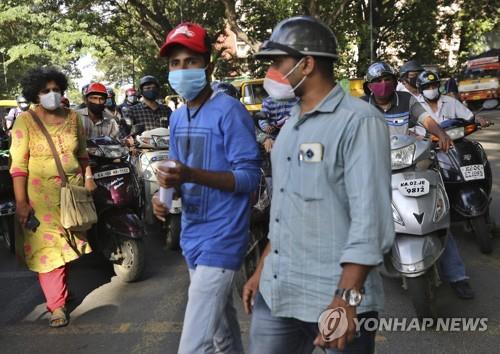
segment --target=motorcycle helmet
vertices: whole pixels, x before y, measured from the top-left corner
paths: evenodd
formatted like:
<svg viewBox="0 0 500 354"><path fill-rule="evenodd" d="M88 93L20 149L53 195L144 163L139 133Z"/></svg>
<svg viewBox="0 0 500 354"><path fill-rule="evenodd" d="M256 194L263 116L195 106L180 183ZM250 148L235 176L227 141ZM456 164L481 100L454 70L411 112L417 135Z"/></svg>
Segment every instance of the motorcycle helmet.
<svg viewBox="0 0 500 354"><path fill-rule="evenodd" d="M283 20L274 28L269 40L265 41L255 55L256 58L269 58L275 56L282 56L284 55L299 58L307 55L319 57L326 57L338 60L337 45L337 41L335 36L329 27L315 18L307 16L298 16Z"/></svg>
<svg viewBox="0 0 500 354"><path fill-rule="evenodd" d="M141 78L139 84L141 91L144 85L153 83L154 84L158 87L160 87L159 81L153 76L151 75L146 75Z"/></svg>
<svg viewBox="0 0 500 354"><path fill-rule="evenodd" d="M409 72L420 72L424 71L424 69L418 62L414 60L410 60L401 66L399 73L400 78L406 77Z"/></svg>
<svg viewBox="0 0 500 354"><path fill-rule="evenodd" d="M108 93L106 88L103 84L99 83L91 83L87 88L85 92L85 95L86 97L90 95L91 94L95 94L103 96L105 98L109 97L108 96Z"/></svg>
<svg viewBox="0 0 500 354"><path fill-rule="evenodd" d="M371 92L368 87L368 84L381 77L386 76L392 76L396 80L397 78L396 71L388 64L384 62L376 62L370 65L365 76L365 81L363 85L363 89L366 95L370 95Z"/></svg>
<svg viewBox="0 0 500 354"><path fill-rule="evenodd" d="M134 88L130 88L125 91L126 99L127 102L132 105L136 104L138 101L138 94L136 89Z"/></svg>
<svg viewBox="0 0 500 354"><path fill-rule="evenodd" d="M436 83L440 84L440 78L439 76L436 72L428 70L424 71L418 76L417 81L417 86L418 92L422 93L426 88L432 84Z"/></svg>
<svg viewBox="0 0 500 354"><path fill-rule="evenodd" d="M211 83L212 91L213 89L214 93L222 92L237 99L239 98L238 90L231 84L226 82L221 82L215 81Z"/></svg>

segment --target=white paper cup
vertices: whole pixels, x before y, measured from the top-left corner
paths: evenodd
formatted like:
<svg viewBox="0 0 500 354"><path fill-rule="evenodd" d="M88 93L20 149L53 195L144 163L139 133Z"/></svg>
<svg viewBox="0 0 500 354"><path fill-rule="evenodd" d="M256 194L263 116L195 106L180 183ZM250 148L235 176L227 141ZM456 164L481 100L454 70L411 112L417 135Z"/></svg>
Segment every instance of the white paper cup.
<svg viewBox="0 0 500 354"><path fill-rule="evenodd" d="M172 207L172 203L174 191L176 189L172 188L166 188L160 187L159 196L160 201L164 204L167 209L169 209ZM167 160L163 162L160 165L165 167L172 168L176 167L176 165L174 161Z"/></svg>

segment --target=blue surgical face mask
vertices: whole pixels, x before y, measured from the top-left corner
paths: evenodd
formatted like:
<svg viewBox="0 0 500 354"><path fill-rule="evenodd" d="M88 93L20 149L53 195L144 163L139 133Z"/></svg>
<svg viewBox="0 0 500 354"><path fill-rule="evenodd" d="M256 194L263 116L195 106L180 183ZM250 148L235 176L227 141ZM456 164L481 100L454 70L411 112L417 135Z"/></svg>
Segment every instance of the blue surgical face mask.
<svg viewBox="0 0 500 354"><path fill-rule="evenodd" d="M188 101L191 101L195 99L207 84L205 68L198 68L196 69L185 69L177 70L169 72L168 76L168 80L172 88L182 97Z"/></svg>

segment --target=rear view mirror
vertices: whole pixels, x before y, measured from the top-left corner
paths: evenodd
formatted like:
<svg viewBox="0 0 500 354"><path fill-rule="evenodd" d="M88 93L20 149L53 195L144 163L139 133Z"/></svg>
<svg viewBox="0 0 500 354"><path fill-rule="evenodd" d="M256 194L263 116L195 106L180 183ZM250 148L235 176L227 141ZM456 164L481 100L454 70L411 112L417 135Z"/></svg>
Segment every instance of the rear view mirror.
<svg viewBox="0 0 500 354"><path fill-rule="evenodd" d="M241 98L241 102L245 105L251 105L253 104L253 100L252 97L246 96Z"/></svg>
<svg viewBox="0 0 500 354"><path fill-rule="evenodd" d="M139 135L145 131L145 125L141 123L139 124L137 124L133 125L131 130L130 135Z"/></svg>

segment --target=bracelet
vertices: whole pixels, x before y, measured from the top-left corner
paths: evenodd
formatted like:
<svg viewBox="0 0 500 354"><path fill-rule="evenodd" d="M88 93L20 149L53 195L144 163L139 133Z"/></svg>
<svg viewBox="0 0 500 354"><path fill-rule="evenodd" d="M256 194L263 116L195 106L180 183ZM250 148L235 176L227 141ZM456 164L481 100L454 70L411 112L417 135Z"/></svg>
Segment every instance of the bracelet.
<svg viewBox="0 0 500 354"><path fill-rule="evenodd" d="M88 176L85 176L86 181L87 180L94 179L94 176L92 175Z"/></svg>

